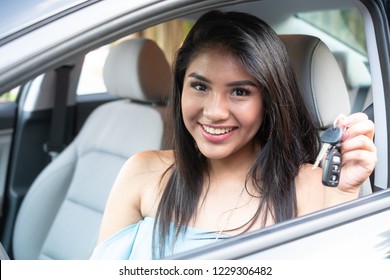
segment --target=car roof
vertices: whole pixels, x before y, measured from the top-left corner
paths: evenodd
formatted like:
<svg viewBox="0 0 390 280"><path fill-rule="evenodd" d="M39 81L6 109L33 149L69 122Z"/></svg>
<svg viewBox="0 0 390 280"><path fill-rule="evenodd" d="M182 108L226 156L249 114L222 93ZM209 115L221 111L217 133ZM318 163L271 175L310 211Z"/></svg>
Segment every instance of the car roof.
<svg viewBox="0 0 390 280"><path fill-rule="evenodd" d="M0 11L0 40L11 35L22 31L27 32L35 27L46 24L83 8L101 1L99 0L59 0L55 1L35 0L29 0L22 3L18 1L6 1L2 3L2 8ZM314 0L290 0L286 3L284 0L264 1L249 1L242 0L240 1L225 1L228 6L221 9L228 10L239 10L243 12L251 13L263 19L272 25L282 21L298 12L332 9L349 8L353 7L351 0L330 0L324 1ZM185 15L188 18L196 19L201 14L196 12ZM158 2L173 3L179 1L172 1L166 0ZM209 1L203 1L206 8ZM140 3L148 1L136 1ZM182 1L183 3L192 1ZM278 9L273 8L277 5ZM215 4L224 4L217 2ZM281 2L280 5L276 2Z"/></svg>
<svg viewBox="0 0 390 280"><path fill-rule="evenodd" d="M0 14L0 38L3 38L24 29L37 24L40 22L53 18L53 20L66 11L68 11L75 7L88 2L95 2L97 1L79 0L59 0L55 1L37 0L26 0L24 1L3 1L1 5Z"/></svg>

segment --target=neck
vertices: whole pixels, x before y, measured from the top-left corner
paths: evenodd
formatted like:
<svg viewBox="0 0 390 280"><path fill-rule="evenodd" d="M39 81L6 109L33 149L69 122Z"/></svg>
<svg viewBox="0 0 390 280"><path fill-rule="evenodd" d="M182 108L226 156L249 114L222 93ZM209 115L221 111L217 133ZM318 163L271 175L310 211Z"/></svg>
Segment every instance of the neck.
<svg viewBox="0 0 390 280"><path fill-rule="evenodd" d="M227 158L215 160L216 159L209 159L209 172L211 178L232 181L241 180L247 176L247 174L252 166L255 159L258 153L254 148L249 150L239 152L231 155Z"/></svg>

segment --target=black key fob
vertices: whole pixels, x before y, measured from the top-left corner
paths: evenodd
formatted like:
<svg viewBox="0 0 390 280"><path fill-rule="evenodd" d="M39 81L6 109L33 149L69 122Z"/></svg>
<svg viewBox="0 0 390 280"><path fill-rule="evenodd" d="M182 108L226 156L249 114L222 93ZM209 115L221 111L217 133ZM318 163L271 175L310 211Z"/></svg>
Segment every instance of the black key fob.
<svg viewBox="0 0 390 280"><path fill-rule="evenodd" d="M326 157L325 161L323 165L323 170L322 181L323 185L331 187L337 187L339 183L342 161L341 153L339 151L338 145L334 146L332 146Z"/></svg>

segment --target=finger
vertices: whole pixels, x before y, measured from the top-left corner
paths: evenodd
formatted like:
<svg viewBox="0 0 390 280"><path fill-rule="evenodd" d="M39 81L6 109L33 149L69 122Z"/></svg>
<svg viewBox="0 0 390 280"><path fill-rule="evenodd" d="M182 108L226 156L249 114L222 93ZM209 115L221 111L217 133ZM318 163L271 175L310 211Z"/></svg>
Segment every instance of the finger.
<svg viewBox="0 0 390 280"><path fill-rule="evenodd" d="M341 143L341 149L342 153L345 153L354 150L365 150L373 152L376 152L376 147L372 140L368 136L364 135L357 135L356 137L350 138L346 140Z"/></svg>
<svg viewBox="0 0 390 280"><path fill-rule="evenodd" d="M377 158L376 151L358 150L355 150L344 153L342 156L343 164L343 168L346 167L352 166L356 167L357 165L367 171L365 172L371 173L375 166L377 161Z"/></svg>
<svg viewBox="0 0 390 280"><path fill-rule="evenodd" d="M347 128L359 122L366 120L368 120L368 116L364 113L360 112L357 112L345 117L346 116L341 117L339 121L339 126L340 124L341 128Z"/></svg>
<svg viewBox="0 0 390 280"><path fill-rule="evenodd" d="M350 139L360 135L364 135L368 137L368 138L372 140L374 136L375 132L375 127L374 123L370 120L366 119L362 119L361 121L355 122L347 127L345 127L345 131L343 133L343 141L345 141L348 139Z"/></svg>

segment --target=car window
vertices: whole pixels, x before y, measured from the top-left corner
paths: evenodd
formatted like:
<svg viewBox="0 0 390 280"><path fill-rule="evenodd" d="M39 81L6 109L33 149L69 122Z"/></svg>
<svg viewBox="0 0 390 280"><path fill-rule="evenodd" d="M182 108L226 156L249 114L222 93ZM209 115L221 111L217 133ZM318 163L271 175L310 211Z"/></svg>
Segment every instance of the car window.
<svg viewBox="0 0 390 280"><path fill-rule="evenodd" d="M103 79L103 70L104 62L108 54L109 49L111 45L106 45L90 52L86 55L84 61L77 90L77 94L80 95L99 93L107 92Z"/></svg>
<svg viewBox="0 0 390 280"><path fill-rule="evenodd" d="M11 90L0 94L0 103L7 102L16 102L19 92L20 87L17 87Z"/></svg>
<svg viewBox="0 0 390 280"><path fill-rule="evenodd" d="M104 63L109 51L110 47L123 40L130 38L136 38L141 37L150 39L156 42L163 51L170 65L172 64L174 57L176 51L192 26L193 22L189 20L179 19L181 20L174 20L157 25L128 36L110 44L104 46L92 51L86 55L82 69L77 91L78 95L101 93L107 92L103 79L103 69Z"/></svg>
<svg viewBox="0 0 390 280"><path fill-rule="evenodd" d="M355 50L362 54L367 55L366 41L363 21L359 12L355 9L347 9L345 10L336 10L322 11L299 13L297 16L334 37Z"/></svg>

